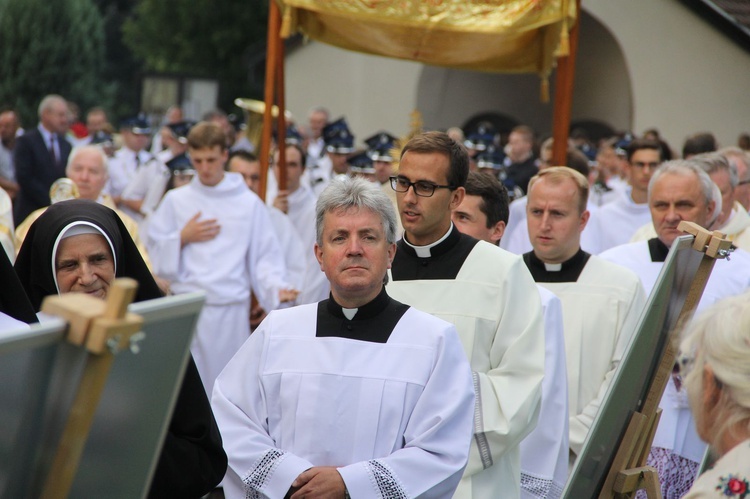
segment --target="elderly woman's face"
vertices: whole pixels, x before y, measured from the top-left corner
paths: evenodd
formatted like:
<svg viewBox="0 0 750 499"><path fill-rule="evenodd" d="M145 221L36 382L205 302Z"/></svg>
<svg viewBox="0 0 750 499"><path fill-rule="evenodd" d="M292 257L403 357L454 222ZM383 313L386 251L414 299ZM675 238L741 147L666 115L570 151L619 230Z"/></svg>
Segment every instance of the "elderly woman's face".
<svg viewBox="0 0 750 499"><path fill-rule="evenodd" d="M63 239L58 246L55 261L56 276L60 293L81 292L104 299L108 292L109 286L115 275L114 259L108 244L102 235L92 234L82 234Z"/></svg>

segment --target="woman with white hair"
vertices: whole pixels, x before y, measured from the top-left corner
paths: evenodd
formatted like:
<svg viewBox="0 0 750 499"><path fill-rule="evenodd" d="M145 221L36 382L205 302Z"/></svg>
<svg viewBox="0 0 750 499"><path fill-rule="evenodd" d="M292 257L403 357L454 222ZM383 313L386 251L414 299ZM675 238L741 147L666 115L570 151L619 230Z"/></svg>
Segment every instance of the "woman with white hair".
<svg viewBox="0 0 750 499"><path fill-rule="evenodd" d="M680 364L685 386L700 438L710 444L720 457L711 470L707 471L697 479L685 499L716 497L734 497L742 499L750 496L750 292L720 301L701 315L691 325L681 346Z"/></svg>

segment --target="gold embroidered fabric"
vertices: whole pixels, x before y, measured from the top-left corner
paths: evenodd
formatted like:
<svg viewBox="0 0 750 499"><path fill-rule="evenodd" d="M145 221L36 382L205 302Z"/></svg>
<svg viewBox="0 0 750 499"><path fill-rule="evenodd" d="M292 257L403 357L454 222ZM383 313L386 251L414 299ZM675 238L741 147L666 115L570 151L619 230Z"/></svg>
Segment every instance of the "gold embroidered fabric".
<svg viewBox="0 0 750 499"><path fill-rule="evenodd" d="M549 75L555 56L566 55L568 30L576 18L575 0L277 0L283 16L282 36L288 36L299 31L313 39L347 49L372 54L421 62L434 65L491 72L533 72L543 75Z"/></svg>

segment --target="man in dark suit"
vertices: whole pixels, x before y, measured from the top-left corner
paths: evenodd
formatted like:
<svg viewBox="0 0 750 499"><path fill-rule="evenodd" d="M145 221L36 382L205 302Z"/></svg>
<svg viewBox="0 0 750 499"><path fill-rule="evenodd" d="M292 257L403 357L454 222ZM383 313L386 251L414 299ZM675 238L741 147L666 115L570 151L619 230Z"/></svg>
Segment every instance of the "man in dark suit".
<svg viewBox="0 0 750 499"><path fill-rule="evenodd" d="M14 161L17 179L20 189L14 208L14 219L17 226L33 211L50 204L49 189L54 181L65 176L65 168L72 146L64 137L68 124L68 108L65 99L58 95L49 95L43 98L38 109L40 122L36 129L30 130L18 138L14 152Z"/></svg>

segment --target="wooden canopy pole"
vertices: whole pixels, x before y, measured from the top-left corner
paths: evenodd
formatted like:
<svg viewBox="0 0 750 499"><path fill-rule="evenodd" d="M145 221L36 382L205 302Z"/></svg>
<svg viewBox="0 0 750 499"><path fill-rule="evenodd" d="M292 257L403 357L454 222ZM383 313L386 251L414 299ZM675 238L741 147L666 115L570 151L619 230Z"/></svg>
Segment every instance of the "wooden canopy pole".
<svg viewBox="0 0 750 499"><path fill-rule="evenodd" d="M279 171L278 186L279 190L285 190L287 186L286 151L285 142L286 144L286 127L285 104L285 79L284 72L285 50L283 42L279 39L278 51L276 65L276 94L278 111L277 126L277 146L279 149ZM303 156L302 161L306 159ZM267 107L271 104L267 103Z"/></svg>
<svg viewBox="0 0 750 499"><path fill-rule="evenodd" d="M266 104L263 119L263 126L260 151L261 174L258 194L264 201L266 191L273 120L272 114L277 73L277 62L279 58L281 41L280 35L281 21L281 15L279 7L275 0L269 0L269 11L267 41L266 69L264 99Z"/></svg>
<svg viewBox="0 0 750 499"><path fill-rule="evenodd" d="M576 0L576 6L577 18L573 27L569 34L569 55L558 59L556 74L553 119L553 165L566 165L568 139L571 115L575 66L578 41L579 36L581 0Z"/></svg>

